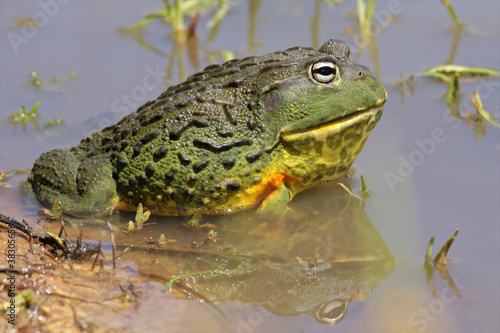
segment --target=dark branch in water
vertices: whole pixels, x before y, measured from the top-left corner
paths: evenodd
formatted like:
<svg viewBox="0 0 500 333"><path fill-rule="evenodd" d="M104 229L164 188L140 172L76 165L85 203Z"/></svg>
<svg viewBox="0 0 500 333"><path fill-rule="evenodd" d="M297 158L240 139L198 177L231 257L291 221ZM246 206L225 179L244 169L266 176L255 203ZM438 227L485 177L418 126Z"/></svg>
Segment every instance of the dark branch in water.
<svg viewBox="0 0 500 333"><path fill-rule="evenodd" d="M69 260L77 260L100 253L100 247L81 242L81 237L75 246L70 240L69 242L67 234L65 238L60 236L64 231L64 224L63 224L58 236L49 232L46 234L42 234L35 230L25 223L22 223L6 215L0 214L0 230L13 230L21 237L29 241L37 241L45 246L50 247L52 252L57 256L63 257Z"/></svg>

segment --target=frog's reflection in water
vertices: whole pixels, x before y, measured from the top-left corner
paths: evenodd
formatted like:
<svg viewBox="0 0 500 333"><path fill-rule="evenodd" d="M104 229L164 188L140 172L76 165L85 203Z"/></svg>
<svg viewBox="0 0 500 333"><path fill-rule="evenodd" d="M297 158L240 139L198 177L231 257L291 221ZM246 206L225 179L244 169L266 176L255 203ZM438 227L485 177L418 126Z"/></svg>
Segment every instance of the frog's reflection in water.
<svg viewBox="0 0 500 333"><path fill-rule="evenodd" d="M321 324L335 324L345 316L349 302L366 298L377 285L390 275L394 267L394 257L367 215L358 199L350 197L341 189L328 188L324 185L314 190L314 203L305 194L292 201L292 208L308 206L309 215L292 211L287 217L287 228L272 237L266 236L258 222L251 220L251 212L208 219L217 226L217 235L220 239L215 242L203 243L200 239L209 229L203 231L179 227L181 232L195 237L183 236L182 240L143 252L144 248L126 256L138 264L140 272L145 276L167 282L172 276L183 274L171 287L173 294L180 298L215 303L236 300L264 309L281 316L311 315ZM192 240L197 240L198 247L193 248Z"/></svg>

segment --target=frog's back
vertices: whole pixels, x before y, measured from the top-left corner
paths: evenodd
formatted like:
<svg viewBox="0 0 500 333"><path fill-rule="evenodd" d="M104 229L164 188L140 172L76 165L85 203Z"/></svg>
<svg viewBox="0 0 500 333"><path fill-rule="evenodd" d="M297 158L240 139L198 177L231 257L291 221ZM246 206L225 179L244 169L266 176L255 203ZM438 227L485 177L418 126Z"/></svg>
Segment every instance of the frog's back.
<svg viewBox="0 0 500 333"><path fill-rule="evenodd" d="M88 152L87 158L94 154L109 154L121 208L134 210L139 202L152 209L156 214L173 215L193 214L201 206L206 214L217 214L246 209L255 205L255 189L252 197L242 201L244 191L257 186L265 180L267 168L272 157L264 151L264 139L265 127L259 94L262 88L288 76L301 65L300 60L314 54L315 49L298 47L261 56L229 61L221 65L212 65L178 85L170 87L158 98L145 104L136 112L125 117L117 124L109 127L84 140L73 150ZM271 186L266 183L259 187Z"/></svg>

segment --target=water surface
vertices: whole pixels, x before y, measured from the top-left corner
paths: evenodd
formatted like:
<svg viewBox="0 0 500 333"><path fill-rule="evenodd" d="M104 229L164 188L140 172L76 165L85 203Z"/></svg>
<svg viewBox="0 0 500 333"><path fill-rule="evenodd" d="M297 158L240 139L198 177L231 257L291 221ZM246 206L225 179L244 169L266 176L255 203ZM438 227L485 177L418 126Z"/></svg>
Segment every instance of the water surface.
<svg viewBox="0 0 500 333"><path fill-rule="evenodd" d="M421 77L415 78L414 93L405 92L403 103L399 90L393 87L403 70L405 76L447 62L456 43L455 64L500 68L500 3L493 1L453 1L458 18L467 24L457 43L446 8L439 2L379 1L374 14L378 29L374 30L377 59L366 48L358 62L377 69L390 94L383 116L355 164L358 174L342 181L355 189L360 189L359 174L363 174L373 193L365 207L353 202L334 184L326 184L297 195L291 206L301 214L313 214L312 220L303 220L323 232L303 231L303 225L295 220L290 230L302 232L303 239L282 239L281 252L270 242L262 244L240 235L252 218L250 213L232 217L206 219L218 226L221 246L232 244L236 250L235 263L227 259L228 254L201 250L187 251L193 241L200 242L207 231L191 231L179 225L188 219L151 218L157 224L132 235L117 233L121 248L131 244L147 252L133 251L129 256L147 291L136 310L117 314L117 320L109 319L109 327L125 323L133 331L218 331L238 332L301 331L328 332L333 328L321 324L309 313L297 311L303 304L316 299L334 283L321 283L323 276L300 276L304 300L296 304L290 299L280 305L266 303L261 294L280 289L271 281L276 271L266 271L274 263L289 264L294 257L310 257L317 251L324 257L341 253L353 259L353 243L360 247L366 259L370 250L379 249L386 259L385 274L373 275L365 293L349 299L347 315L335 326L336 331L395 332L491 332L499 329L500 261L499 257L500 131L488 126L486 135L477 141L467 121L452 119L442 97L448 86L443 82ZM211 15L201 15L197 28L199 43L198 66L189 61L187 49L179 49L169 36L171 27L159 21L149 24L143 38L154 50L142 46L129 36L118 33L117 29L135 22L147 13L161 8L161 1L75 1L59 5L43 26L27 33L11 22L16 18L33 16L45 11L37 1L1 1L0 6L0 171L29 167L43 151L75 145L85 136L115 122L141 104L156 97L170 84L181 82L183 73L191 74L214 61L222 61L221 50L231 51L236 57L265 53L294 46L317 46L331 38L341 38L349 44L354 57L359 53L354 15L355 2L331 6L322 3L318 14L313 1L276 1L256 2L236 1L212 41L206 27ZM247 246L256 271L242 274L240 285L249 284L256 292L231 290L238 283L221 279L205 289L206 298L222 302L214 306L180 298L196 298L161 291L164 282L180 268L193 271L214 270L214 259L229 269L247 260L242 256ZM448 255L453 259L449 269L463 297L459 300L436 273L435 280L438 299L434 300L427 285L422 264L428 239L435 234L438 249L456 230L460 232ZM470 101L475 89L481 93L485 109L500 119L500 80L461 81L462 113L475 112ZM23 202L21 189L0 189L0 212L13 217L33 221L40 215ZM7 117L23 105L30 107L38 100L40 104L39 131L32 124L14 129ZM345 239L358 235L352 242L340 242L326 236L335 234L335 223L353 220L372 227L370 235L344 231ZM28 83L30 71L37 71L47 84L55 76L65 77L69 71L77 71L76 77L37 90ZM179 241L160 251L145 241L162 233ZM99 224L87 230L86 239L99 239ZM118 228L133 216L122 212L113 222ZM65 123L56 127L43 126L46 120L62 118ZM321 290L306 289L307 280L316 278ZM365 281L359 270L351 273L351 281ZM306 244L301 252L291 246L294 242ZM165 73L171 62L172 76L166 80ZM11 179L13 186L23 179L24 175ZM187 285L195 289L197 280L188 280ZM224 226L241 233L222 232ZM256 250L256 244L264 250L261 257ZM20 36L22 41L12 42L13 35ZM338 208L343 202L348 209Z"/></svg>

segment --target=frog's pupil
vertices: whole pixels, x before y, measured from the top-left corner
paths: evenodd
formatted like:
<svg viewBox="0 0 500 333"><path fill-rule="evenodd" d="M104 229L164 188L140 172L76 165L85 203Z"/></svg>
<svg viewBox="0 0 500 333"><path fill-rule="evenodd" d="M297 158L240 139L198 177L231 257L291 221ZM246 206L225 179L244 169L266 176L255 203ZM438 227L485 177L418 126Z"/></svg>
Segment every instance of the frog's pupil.
<svg viewBox="0 0 500 333"><path fill-rule="evenodd" d="M328 76L333 74L334 73L334 69L331 67L328 66L324 66L317 69L317 73L324 76Z"/></svg>

